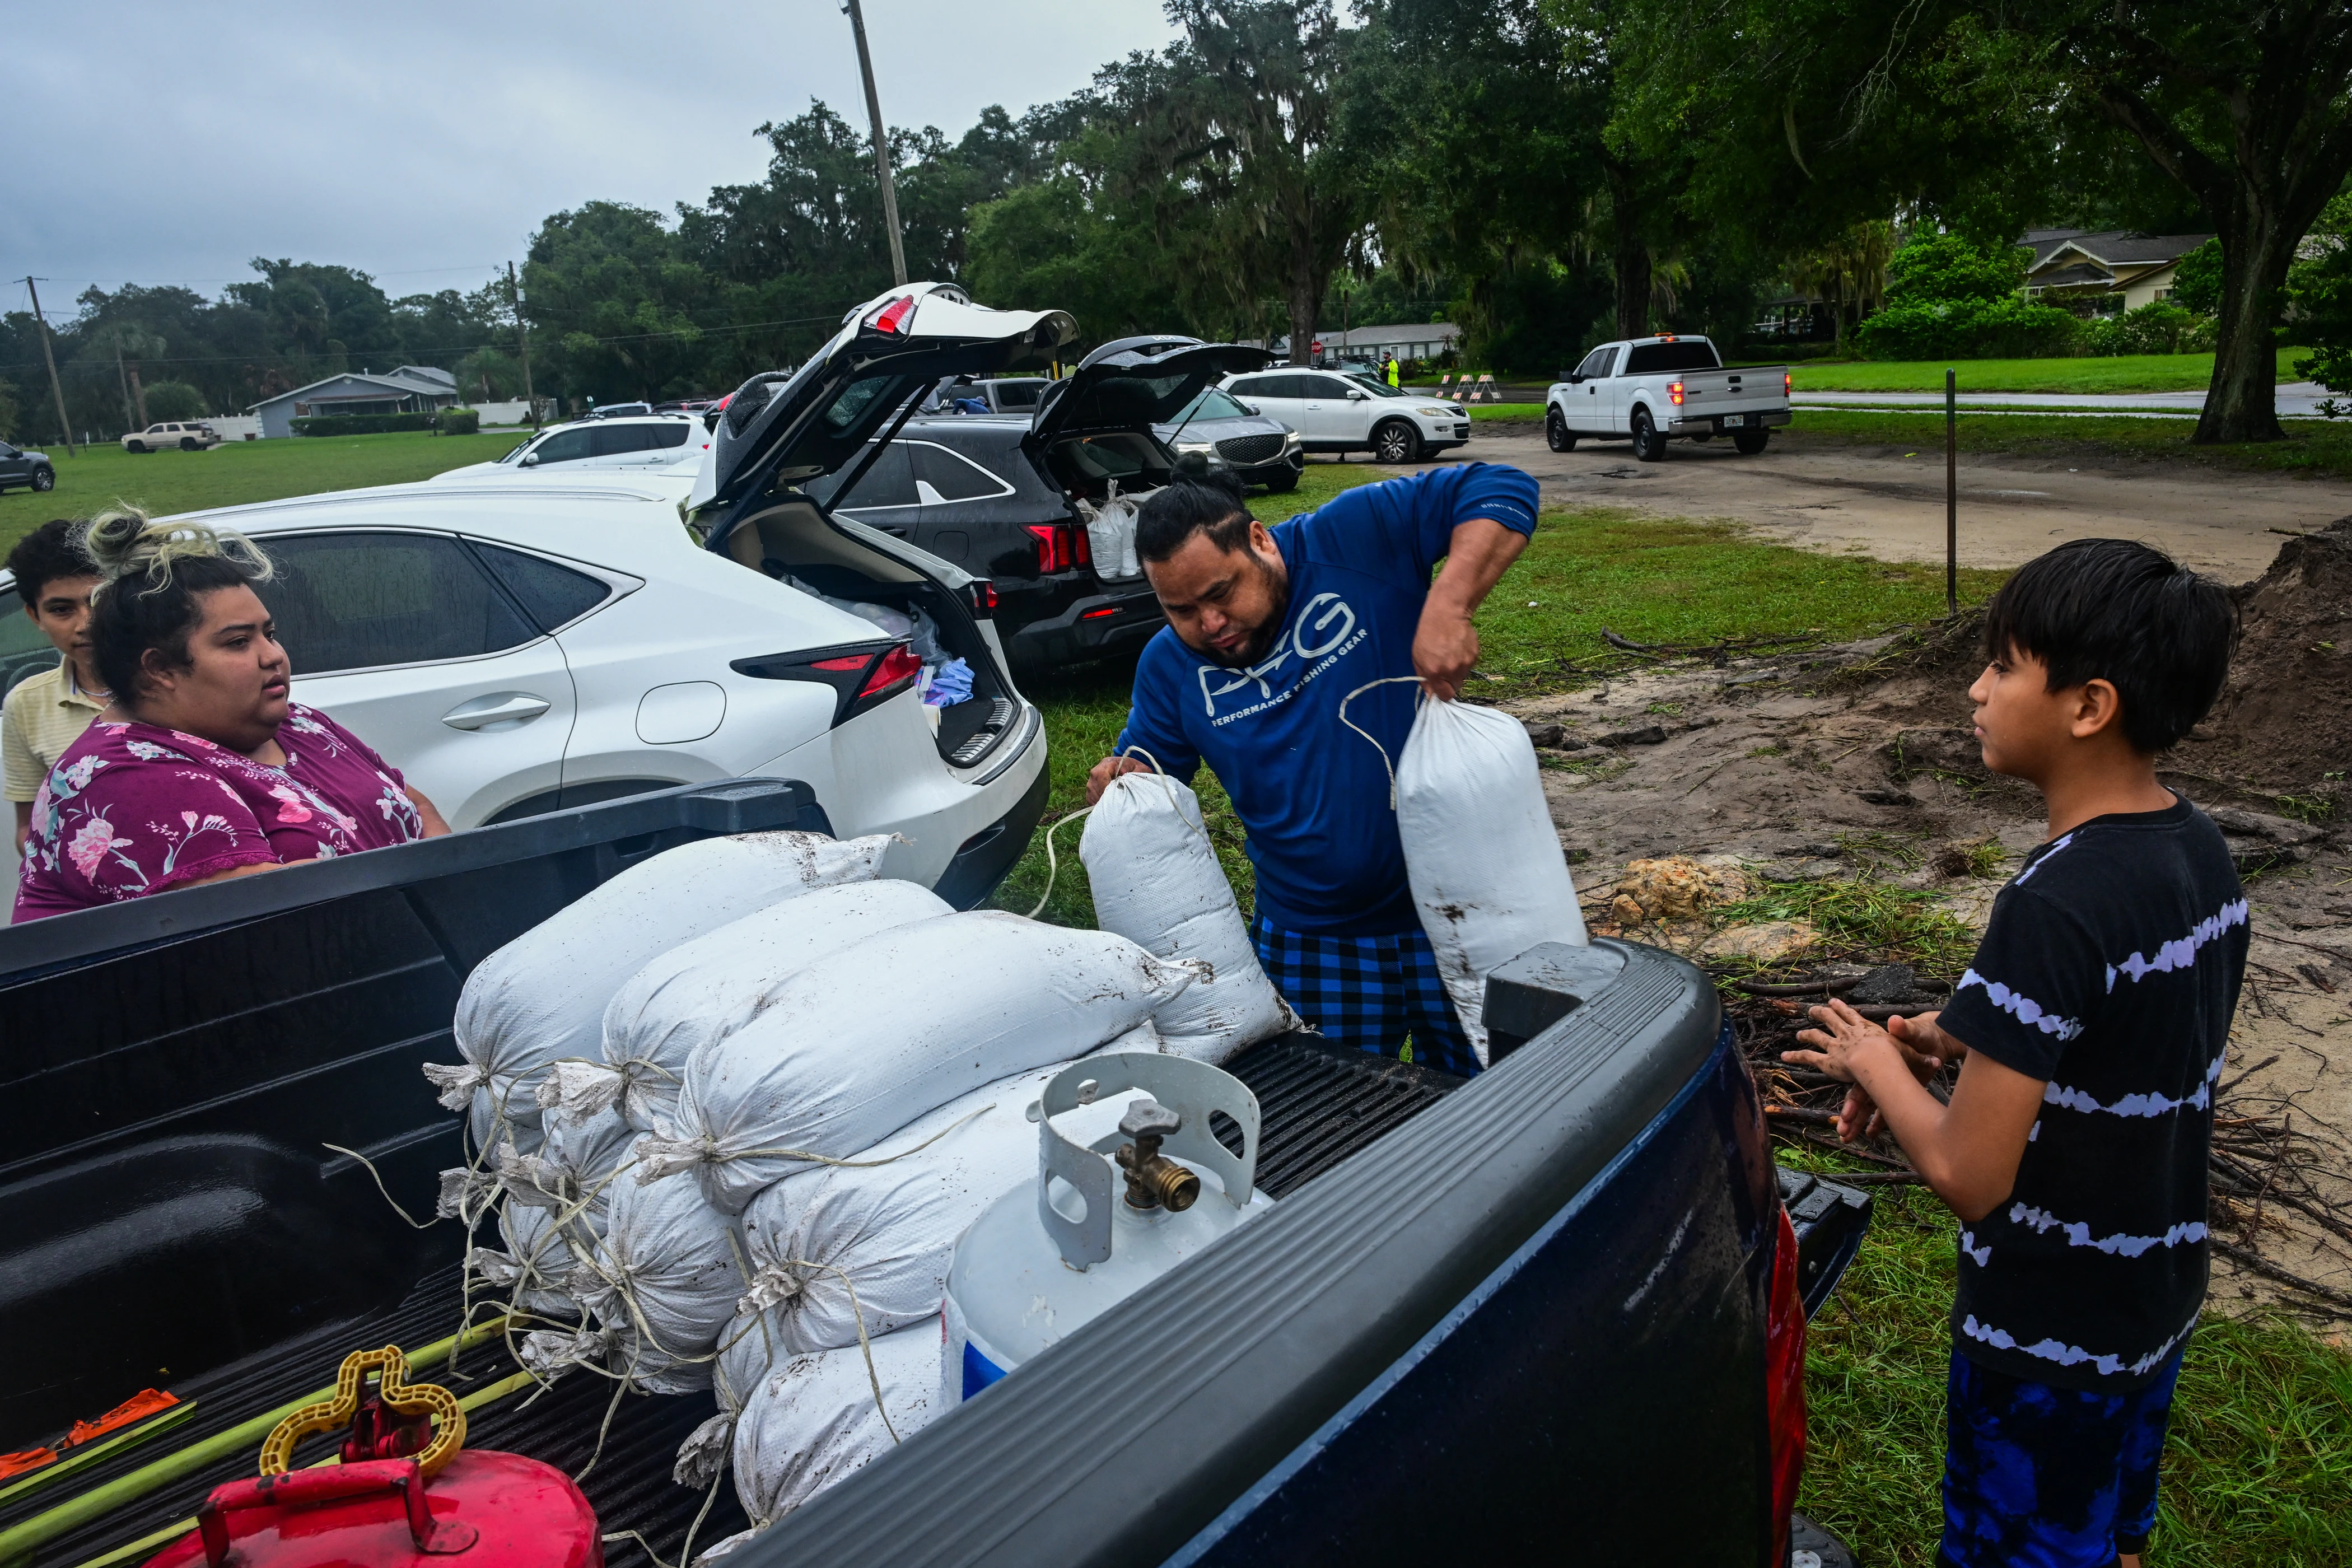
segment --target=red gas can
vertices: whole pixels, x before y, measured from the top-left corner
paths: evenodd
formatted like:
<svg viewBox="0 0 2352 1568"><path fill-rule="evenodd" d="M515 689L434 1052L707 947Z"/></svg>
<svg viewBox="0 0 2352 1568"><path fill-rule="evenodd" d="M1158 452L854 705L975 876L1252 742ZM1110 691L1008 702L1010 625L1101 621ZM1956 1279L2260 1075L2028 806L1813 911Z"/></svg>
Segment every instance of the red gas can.
<svg viewBox="0 0 2352 1568"><path fill-rule="evenodd" d="M460 1451L428 1480L414 1458L370 1460L269 1475L215 1488L198 1515L198 1530L152 1560L149 1568L226 1568L232 1560L241 1568L603 1568L600 1531L587 1500L562 1472L521 1456L492 1451Z"/></svg>

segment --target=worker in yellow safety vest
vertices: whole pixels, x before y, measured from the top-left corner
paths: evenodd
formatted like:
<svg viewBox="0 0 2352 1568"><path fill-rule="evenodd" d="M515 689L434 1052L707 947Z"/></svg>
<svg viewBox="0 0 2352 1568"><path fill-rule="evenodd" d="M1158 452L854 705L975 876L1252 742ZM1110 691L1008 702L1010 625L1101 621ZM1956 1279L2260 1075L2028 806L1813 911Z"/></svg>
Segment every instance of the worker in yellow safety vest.
<svg viewBox="0 0 2352 1568"><path fill-rule="evenodd" d="M1392 353L1384 353L1384 375L1387 384L1393 388L1401 388L1401 364Z"/></svg>

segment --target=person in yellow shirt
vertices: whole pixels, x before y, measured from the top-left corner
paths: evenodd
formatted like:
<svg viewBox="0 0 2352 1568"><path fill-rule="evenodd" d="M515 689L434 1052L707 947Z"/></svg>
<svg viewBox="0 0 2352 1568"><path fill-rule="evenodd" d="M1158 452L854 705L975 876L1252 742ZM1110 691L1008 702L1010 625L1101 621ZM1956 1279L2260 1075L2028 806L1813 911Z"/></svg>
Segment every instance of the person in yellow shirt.
<svg viewBox="0 0 2352 1568"><path fill-rule="evenodd" d="M1384 355L1384 373L1387 384L1392 388L1401 388L1401 363L1392 353Z"/></svg>
<svg viewBox="0 0 2352 1568"><path fill-rule="evenodd" d="M18 683L0 706L0 780L15 809L15 845L20 851L30 827L31 805L52 767L112 699L96 677L89 644L92 594L100 578L79 546L79 525L61 518L41 525L17 542L5 561L26 614L59 651L58 666Z"/></svg>

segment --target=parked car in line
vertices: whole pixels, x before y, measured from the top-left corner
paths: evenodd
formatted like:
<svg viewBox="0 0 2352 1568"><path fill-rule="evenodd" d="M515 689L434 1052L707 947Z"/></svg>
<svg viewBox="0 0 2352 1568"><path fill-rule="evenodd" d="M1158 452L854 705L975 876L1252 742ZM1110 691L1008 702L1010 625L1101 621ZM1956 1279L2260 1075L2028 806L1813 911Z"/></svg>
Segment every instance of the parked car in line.
<svg viewBox="0 0 2352 1568"><path fill-rule="evenodd" d="M944 379L919 405L918 415L964 413L1025 414L1033 411L1052 382L1048 377L993 377L977 378L960 376Z"/></svg>
<svg viewBox="0 0 2352 1568"><path fill-rule="evenodd" d="M1765 450L1771 427L1790 424L1790 375L1784 364L1726 369L1712 341L1703 336L1662 335L1605 343L1591 352L1575 370L1549 388L1545 432L1552 451L1571 451L1580 439L1631 440L1638 460L1658 461L1671 439L1707 440L1727 434L1739 453L1751 456Z"/></svg>
<svg viewBox="0 0 2352 1568"><path fill-rule="evenodd" d="M0 441L0 493L10 488L24 488L36 492L47 492L55 486L55 468L45 453L18 447L5 441Z"/></svg>
<svg viewBox="0 0 2352 1568"><path fill-rule="evenodd" d="M1409 464L1431 454L1465 444L1470 438L1470 418L1464 409L1418 392L1397 389L1333 372L1283 367L1227 380L1223 386L1236 398L1297 432L1305 450L1335 453L1369 450L1382 463Z"/></svg>
<svg viewBox="0 0 2352 1568"><path fill-rule="evenodd" d="M1264 486L1273 493L1295 489L1305 463L1301 436L1279 421L1244 404L1219 387L1208 387L1172 419L1154 426L1154 433L1178 456L1196 452L1205 456L1213 467L1230 468L1247 484Z"/></svg>
<svg viewBox="0 0 2352 1568"><path fill-rule="evenodd" d="M562 469L631 469L698 464L712 444L710 433L698 417L681 413L628 417L593 418L551 426L521 442L498 459L458 467L436 477L439 479L476 479L493 475L523 476Z"/></svg>
<svg viewBox="0 0 2352 1568"><path fill-rule="evenodd" d="M961 658L974 671L972 699L927 710L913 688L925 661L871 619L699 548L678 522L677 482L621 474L533 486L398 486L193 514L249 533L278 568L264 595L293 665L295 699L331 713L395 763L462 829L688 784L780 773L803 780L841 833L901 832L894 873L930 883L945 874L960 846L1001 826L1021 843L1042 806L1044 749L1037 716L1003 673L998 644L972 608L970 576L890 540L862 537L812 514L778 527L772 546L799 578L836 600L923 615L939 656ZM54 665L56 657L0 575L0 684Z"/></svg>
<svg viewBox="0 0 2352 1568"><path fill-rule="evenodd" d="M918 415L917 406L961 359L982 352L950 339L934 349L889 356L907 372L866 376L888 407L859 412L845 426L870 432L866 461L804 477L763 479L745 446L779 416L771 411L779 400L815 395L793 388L866 384L814 358L795 377L748 382L718 425L718 444L703 477L722 501L773 483L824 509L914 543L992 582L996 625L1016 668L1039 668L1137 648L1165 623L1157 598L1142 576L1106 580L1093 557L1087 514L1117 495L1138 498L1166 483L1176 458L1154 433L1224 374L1265 363L1264 350L1163 337L1120 340L1097 349L1047 389L1028 413ZM971 311L981 322L1000 314L972 306L951 286L923 284L885 300L912 298L944 320ZM825 353L854 362L855 342ZM712 504L698 480L696 509ZM825 452L845 437L827 436Z"/></svg>
<svg viewBox="0 0 2352 1568"><path fill-rule="evenodd" d="M207 449L221 444L223 437L210 426L197 422L152 423L143 430L125 434L121 439L123 448L129 453L142 453L175 447L186 451Z"/></svg>
<svg viewBox="0 0 2352 1568"><path fill-rule="evenodd" d="M584 417L594 419L626 417L648 415L657 412L654 405L645 401L634 401L600 405L592 408Z"/></svg>

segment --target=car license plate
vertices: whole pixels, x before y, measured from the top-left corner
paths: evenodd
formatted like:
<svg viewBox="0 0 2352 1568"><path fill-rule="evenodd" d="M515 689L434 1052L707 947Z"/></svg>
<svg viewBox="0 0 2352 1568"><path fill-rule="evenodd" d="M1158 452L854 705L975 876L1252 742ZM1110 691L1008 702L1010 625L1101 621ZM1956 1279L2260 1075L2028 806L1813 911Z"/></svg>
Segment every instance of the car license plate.
<svg viewBox="0 0 2352 1568"><path fill-rule="evenodd" d="M1722 426L1727 428L1745 426L1746 421L1746 416L1727 416L1722 417L1721 422Z"/></svg>

